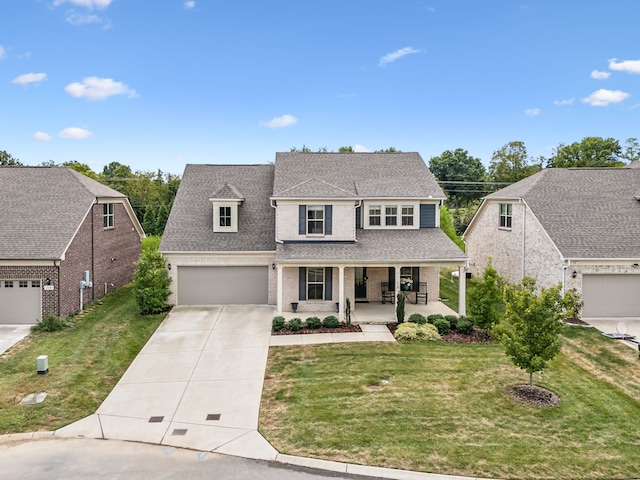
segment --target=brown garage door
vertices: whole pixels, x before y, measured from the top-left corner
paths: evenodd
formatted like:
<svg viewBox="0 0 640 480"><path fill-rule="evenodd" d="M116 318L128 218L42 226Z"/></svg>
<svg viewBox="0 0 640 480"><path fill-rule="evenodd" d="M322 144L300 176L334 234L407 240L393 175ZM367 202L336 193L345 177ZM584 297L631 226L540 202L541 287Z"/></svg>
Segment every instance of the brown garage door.
<svg viewBox="0 0 640 480"><path fill-rule="evenodd" d="M177 303L181 305L249 304L268 304L268 267L264 266L207 267L196 267L187 266L178 268Z"/></svg>
<svg viewBox="0 0 640 480"><path fill-rule="evenodd" d="M0 280L0 324L35 324L41 317L41 299L40 282L36 280L17 280Z"/></svg>
<svg viewBox="0 0 640 480"><path fill-rule="evenodd" d="M583 297L584 303L582 317L640 317L640 274L584 274L583 279Z"/></svg>

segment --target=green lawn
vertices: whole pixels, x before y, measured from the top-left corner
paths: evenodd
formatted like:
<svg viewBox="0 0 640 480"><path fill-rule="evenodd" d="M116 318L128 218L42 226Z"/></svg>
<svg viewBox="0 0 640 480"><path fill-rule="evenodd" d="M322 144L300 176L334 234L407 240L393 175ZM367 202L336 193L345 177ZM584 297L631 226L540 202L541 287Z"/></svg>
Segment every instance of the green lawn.
<svg viewBox="0 0 640 480"><path fill-rule="evenodd" d="M451 275L452 271L459 271L457 269L441 267L440 272L440 279L439 283L440 289L440 297L442 302L450 308L457 312L459 308L458 300L459 296L458 291L458 278Z"/></svg>
<svg viewBox="0 0 640 480"><path fill-rule="evenodd" d="M447 474L508 478L637 478L640 468L640 371L634 350L604 337L594 330L573 327L565 333L563 352L553 360L546 373L534 375L535 384L548 388L561 397L561 405L551 408L538 408L515 403L507 393L509 387L528 383L528 375L511 364L504 354L500 343L465 345L439 343L417 344L338 344L271 348L260 420L260 431L282 453L364 464ZM368 385L382 385L382 390L369 390Z"/></svg>
<svg viewBox="0 0 640 480"><path fill-rule="evenodd" d="M160 323L165 315L138 316L132 289L129 284L88 306L87 313L71 319L75 327L58 332L32 332L29 337L0 357L0 434L32 431L53 430L73 422L93 413L103 401ZM20 407L19 402L24 396L36 392L45 392L49 395L42 404ZM36 374L36 359L39 355L48 355L50 373L43 375Z"/></svg>

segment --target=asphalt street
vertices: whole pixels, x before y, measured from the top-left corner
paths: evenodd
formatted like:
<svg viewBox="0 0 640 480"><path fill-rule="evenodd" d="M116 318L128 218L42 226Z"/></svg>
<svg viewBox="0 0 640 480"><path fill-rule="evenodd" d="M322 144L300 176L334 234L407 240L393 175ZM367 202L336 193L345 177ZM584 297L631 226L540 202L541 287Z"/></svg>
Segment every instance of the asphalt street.
<svg viewBox="0 0 640 480"><path fill-rule="evenodd" d="M252 460L206 452L201 452L171 447L110 440L62 439L52 439L0 444L0 480L40 480L44 478L52 480L120 479L135 480L179 480L209 479L224 480L249 479L278 480L316 480L329 478L348 479L361 479L365 477L289 467L280 463Z"/></svg>

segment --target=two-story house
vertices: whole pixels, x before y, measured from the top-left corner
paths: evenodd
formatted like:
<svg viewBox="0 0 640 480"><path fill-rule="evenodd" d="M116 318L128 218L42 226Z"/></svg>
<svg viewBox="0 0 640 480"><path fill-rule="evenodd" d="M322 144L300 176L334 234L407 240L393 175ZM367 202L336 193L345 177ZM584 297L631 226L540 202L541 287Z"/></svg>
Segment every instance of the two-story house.
<svg viewBox="0 0 640 480"><path fill-rule="evenodd" d="M173 293L170 301L175 304L274 304L278 313L296 308L301 312L339 312L343 317L345 301L348 297L355 310L357 302L382 302L383 283L391 290L392 299L405 279L410 280L412 290L426 284L428 299L439 300L439 267L445 265L464 269L467 257L439 228L439 211L445 197L418 153L277 153L274 165L187 165L160 246L172 279ZM460 304L464 314L464 298L462 294Z"/></svg>

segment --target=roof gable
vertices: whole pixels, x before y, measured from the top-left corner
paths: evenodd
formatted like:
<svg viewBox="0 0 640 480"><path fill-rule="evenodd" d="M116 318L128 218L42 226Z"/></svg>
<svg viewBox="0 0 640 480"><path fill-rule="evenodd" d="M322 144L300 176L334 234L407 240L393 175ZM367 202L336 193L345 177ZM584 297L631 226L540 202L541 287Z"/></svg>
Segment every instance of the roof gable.
<svg viewBox="0 0 640 480"><path fill-rule="evenodd" d="M224 183L221 187L215 190L215 193L211 196L210 200L237 200L241 201L244 200L244 197L235 186L227 183Z"/></svg>
<svg viewBox="0 0 640 480"><path fill-rule="evenodd" d="M281 192L279 196L281 197L298 198L349 198L356 197L355 188L348 190L338 187L318 178L311 178L291 187L288 189Z"/></svg>

